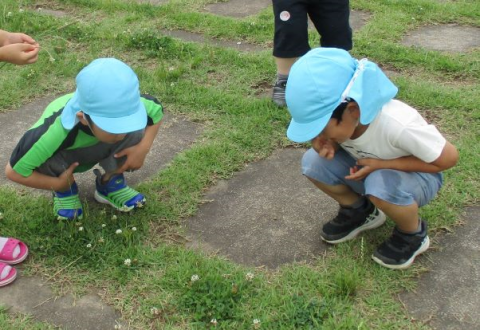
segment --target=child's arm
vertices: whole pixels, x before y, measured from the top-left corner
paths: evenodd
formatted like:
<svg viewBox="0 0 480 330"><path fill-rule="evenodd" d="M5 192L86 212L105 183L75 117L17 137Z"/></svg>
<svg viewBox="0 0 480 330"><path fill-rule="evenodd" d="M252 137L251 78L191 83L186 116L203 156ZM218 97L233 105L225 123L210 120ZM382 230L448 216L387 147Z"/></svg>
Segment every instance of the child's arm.
<svg viewBox="0 0 480 330"><path fill-rule="evenodd" d="M346 179L355 180L360 180L364 178L372 172L378 169L392 169L407 172L413 172L436 173L443 171L452 167L457 163L459 155L457 149L449 142L447 141L439 157L434 161L430 163L427 163L414 156L408 156L390 160L386 160L367 158L358 160L357 164L362 167L357 171L353 170L350 175L345 177Z"/></svg>
<svg viewBox="0 0 480 330"><path fill-rule="evenodd" d="M157 134L158 133L161 121L151 126L147 126L145 130L145 134L142 140L136 145L125 149L115 155L115 158L120 158L124 156L128 156L126 160L122 167L117 170L116 173L122 173L128 170L136 170L142 167L144 163L146 157L151 148L152 145Z"/></svg>
<svg viewBox="0 0 480 330"><path fill-rule="evenodd" d="M62 192L68 190L74 181L73 173L75 169L78 165L78 163L74 163L64 172L58 177L54 177L42 174L34 170L31 175L27 177L25 177L16 172L11 166L9 162L5 168L5 173L8 179L15 182L20 184L26 186L33 188L57 191L61 191Z"/></svg>

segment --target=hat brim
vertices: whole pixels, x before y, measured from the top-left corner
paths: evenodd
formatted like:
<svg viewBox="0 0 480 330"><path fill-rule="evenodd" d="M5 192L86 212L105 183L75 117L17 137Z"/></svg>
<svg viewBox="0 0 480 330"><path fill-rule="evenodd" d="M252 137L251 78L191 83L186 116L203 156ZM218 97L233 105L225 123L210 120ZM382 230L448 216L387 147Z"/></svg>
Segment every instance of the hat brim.
<svg viewBox="0 0 480 330"><path fill-rule="evenodd" d="M76 91L74 94L73 92L73 97L68 101L64 108L62 112L61 118L61 122L64 128L68 130L71 130L79 121L76 115L77 112L80 111L79 103L78 98L78 94Z"/></svg>
<svg viewBox="0 0 480 330"><path fill-rule="evenodd" d="M292 119L289 126L287 130L287 137L294 142L301 143L309 141L315 138L319 134L323 131L331 117L331 113L328 115L307 123L299 123Z"/></svg>
<svg viewBox="0 0 480 330"><path fill-rule="evenodd" d="M109 133L114 134L122 134L140 130L145 128L147 124L147 114L146 109L143 102L139 102L137 109L133 114L116 118L110 118L91 115L90 116L95 125L101 129Z"/></svg>
<svg viewBox="0 0 480 330"><path fill-rule="evenodd" d="M132 115L115 118L109 118L91 115L89 115L95 125L106 132L113 134L122 134L144 129L147 124L147 113L144 104L140 101L136 111ZM61 121L64 128L70 130L79 122L79 120L76 114L82 110L79 104L78 92L75 92L72 97L65 106L62 112Z"/></svg>

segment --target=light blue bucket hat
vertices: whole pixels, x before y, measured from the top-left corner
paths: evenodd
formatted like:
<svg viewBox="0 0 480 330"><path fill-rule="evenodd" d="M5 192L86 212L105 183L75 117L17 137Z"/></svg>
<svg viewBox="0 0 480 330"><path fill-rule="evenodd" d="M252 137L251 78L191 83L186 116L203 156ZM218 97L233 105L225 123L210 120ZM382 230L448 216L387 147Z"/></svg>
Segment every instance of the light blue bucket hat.
<svg viewBox="0 0 480 330"><path fill-rule="evenodd" d="M348 99L353 99L358 103L360 110L360 123L364 125L371 123L383 106L397 94L398 88L390 81L376 64L365 59L359 61L355 59L345 50L334 48L315 48L302 57L292 66L286 86L286 103L292 118L287 131L287 137L294 142L305 142L313 139L324 129L337 106Z"/></svg>
<svg viewBox="0 0 480 330"><path fill-rule="evenodd" d="M78 123L77 112L82 111L90 116L94 123L100 128L108 133L119 134L132 132L145 128L147 123L147 115L145 107L140 99L139 82L137 76L129 66L121 61L113 58L101 58L93 61L79 72L76 78L77 88L73 96L66 105L61 116L61 122L65 129L71 129Z"/></svg>

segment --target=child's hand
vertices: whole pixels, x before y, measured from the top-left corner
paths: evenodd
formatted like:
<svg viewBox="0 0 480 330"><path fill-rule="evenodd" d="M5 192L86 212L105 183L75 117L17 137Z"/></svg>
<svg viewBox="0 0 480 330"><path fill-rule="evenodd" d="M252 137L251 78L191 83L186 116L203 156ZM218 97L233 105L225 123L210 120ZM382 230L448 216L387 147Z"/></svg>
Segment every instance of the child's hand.
<svg viewBox="0 0 480 330"><path fill-rule="evenodd" d="M369 174L377 169L381 168L380 166L381 160L377 159L370 158L367 158L363 159L359 159L354 167L350 168L350 175L346 176L345 175L345 179L358 181L362 180L368 176Z"/></svg>
<svg viewBox="0 0 480 330"><path fill-rule="evenodd" d="M319 155L320 156L325 158L329 160L333 159L335 154L336 149L336 145L335 143L331 141L326 139L319 135L320 136L318 136L312 140L312 147Z"/></svg>
<svg viewBox="0 0 480 330"><path fill-rule="evenodd" d="M25 43L38 46L38 45L34 39L28 35L27 35L23 33L8 33L10 32L6 33L4 41L2 46L6 46L11 44L24 43Z"/></svg>
<svg viewBox="0 0 480 330"><path fill-rule="evenodd" d="M19 65L30 64L36 62L38 58L39 46L34 44L22 43L18 43L14 44L9 44L0 48L0 61L3 61Z"/></svg>
<svg viewBox="0 0 480 330"><path fill-rule="evenodd" d="M73 173L75 169L79 164L80 163L76 162L72 164L71 164L68 169L65 170L57 179L58 179L58 183L56 187L54 189L57 191L63 192L68 190L75 180L74 179Z"/></svg>
<svg viewBox="0 0 480 330"><path fill-rule="evenodd" d="M146 156L150 150L143 148L139 143L137 145L127 148L114 155L115 158L120 158L126 156L126 159L124 163L120 168L115 171L115 173L122 173L126 171L132 171L137 170L143 166Z"/></svg>

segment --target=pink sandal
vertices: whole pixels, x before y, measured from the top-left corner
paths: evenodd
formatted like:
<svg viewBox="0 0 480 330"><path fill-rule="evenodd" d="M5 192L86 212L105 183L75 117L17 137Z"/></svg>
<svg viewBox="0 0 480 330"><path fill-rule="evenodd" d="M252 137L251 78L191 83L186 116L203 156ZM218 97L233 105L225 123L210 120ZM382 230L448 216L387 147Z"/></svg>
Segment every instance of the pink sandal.
<svg viewBox="0 0 480 330"><path fill-rule="evenodd" d="M25 260L28 255L28 248L25 243L13 238L8 238L8 239L3 248L0 252L0 263L2 262L10 265L14 265L19 263ZM13 252L17 246L20 247L20 252L17 257L13 258Z"/></svg>
<svg viewBox="0 0 480 330"><path fill-rule="evenodd" d="M11 283L15 280L17 276L17 272L14 268L9 265L5 263L0 263L0 287L1 287L5 286ZM4 270L8 270L9 267L10 269L7 274L2 276Z"/></svg>

